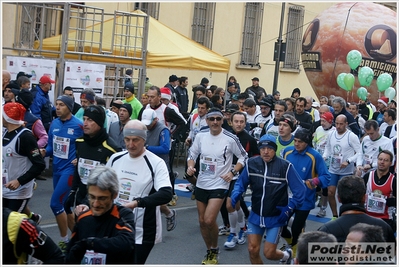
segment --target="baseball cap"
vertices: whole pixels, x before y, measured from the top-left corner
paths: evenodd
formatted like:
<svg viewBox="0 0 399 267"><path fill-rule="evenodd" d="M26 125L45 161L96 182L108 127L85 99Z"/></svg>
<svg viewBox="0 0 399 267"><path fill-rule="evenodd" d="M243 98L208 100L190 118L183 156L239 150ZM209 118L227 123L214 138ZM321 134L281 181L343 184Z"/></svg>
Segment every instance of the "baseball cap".
<svg viewBox="0 0 399 267"><path fill-rule="evenodd" d="M260 139L258 145L259 149L266 147L268 147L274 149L275 151L277 150L276 139L275 137L271 135L265 134Z"/></svg>
<svg viewBox="0 0 399 267"><path fill-rule="evenodd" d="M152 109L148 108L143 111L142 116L141 122L143 122L146 126L150 125L157 116L156 117L156 112Z"/></svg>
<svg viewBox="0 0 399 267"><path fill-rule="evenodd" d="M257 77L255 77L250 80L254 81L259 81L259 78Z"/></svg>
<svg viewBox="0 0 399 267"><path fill-rule="evenodd" d="M49 77L50 76L45 75L41 77L39 81L41 84L49 83L53 84L56 82Z"/></svg>

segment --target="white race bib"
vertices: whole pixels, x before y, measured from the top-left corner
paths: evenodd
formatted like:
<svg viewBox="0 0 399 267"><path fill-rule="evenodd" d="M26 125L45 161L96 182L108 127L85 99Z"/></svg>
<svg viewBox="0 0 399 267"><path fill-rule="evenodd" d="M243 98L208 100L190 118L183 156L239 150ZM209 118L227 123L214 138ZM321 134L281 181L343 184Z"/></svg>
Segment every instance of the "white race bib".
<svg viewBox="0 0 399 267"><path fill-rule="evenodd" d="M3 186L8 183L9 179L8 181L8 173L6 169L2 169L2 178Z"/></svg>
<svg viewBox="0 0 399 267"><path fill-rule="evenodd" d="M338 154L340 155L333 155L331 159L331 165L333 168L337 168L339 169L342 163L343 156L341 155L343 154Z"/></svg>
<svg viewBox="0 0 399 267"><path fill-rule="evenodd" d="M70 138L66 138L62 137L54 136L53 141L53 156L55 156L62 159L68 159L69 154L70 142Z"/></svg>
<svg viewBox="0 0 399 267"><path fill-rule="evenodd" d="M96 166L100 165L100 162L98 161L88 159L80 158L79 157L78 166L78 172L80 177L83 184L87 185L87 180L91 172Z"/></svg>
<svg viewBox="0 0 399 267"><path fill-rule="evenodd" d="M370 212L382 214L385 212L386 203L386 199L385 196L379 194L369 193L368 192L367 197L366 208L368 212Z"/></svg>
<svg viewBox="0 0 399 267"><path fill-rule="evenodd" d="M81 262L82 265L105 265L106 263L106 254L101 253L97 253L91 250L86 250L86 252Z"/></svg>
<svg viewBox="0 0 399 267"><path fill-rule="evenodd" d="M200 169L201 173L205 174L206 175L215 175L216 171L216 167L217 165L212 158L204 157L205 158L201 158L200 163Z"/></svg>

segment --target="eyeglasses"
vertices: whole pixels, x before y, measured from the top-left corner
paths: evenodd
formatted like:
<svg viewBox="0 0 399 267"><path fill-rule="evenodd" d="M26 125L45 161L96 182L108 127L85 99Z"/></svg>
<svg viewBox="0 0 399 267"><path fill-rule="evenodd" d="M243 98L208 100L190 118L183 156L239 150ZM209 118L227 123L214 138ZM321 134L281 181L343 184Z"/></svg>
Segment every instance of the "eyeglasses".
<svg viewBox="0 0 399 267"><path fill-rule="evenodd" d="M89 194L88 197L89 201L93 201L93 202L97 200L97 201L102 202L108 201L107 200L111 197L109 196L104 196L96 197L92 195Z"/></svg>
<svg viewBox="0 0 399 267"><path fill-rule="evenodd" d="M222 119L222 117L209 117L208 120L213 121L217 120L215 121L221 121Z"/></svg>

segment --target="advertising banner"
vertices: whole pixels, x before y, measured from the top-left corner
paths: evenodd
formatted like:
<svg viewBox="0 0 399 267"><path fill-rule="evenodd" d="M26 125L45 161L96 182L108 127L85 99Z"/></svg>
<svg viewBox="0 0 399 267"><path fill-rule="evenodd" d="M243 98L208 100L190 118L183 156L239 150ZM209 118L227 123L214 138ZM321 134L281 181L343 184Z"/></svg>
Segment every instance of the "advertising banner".
<svg viewBox="0 0 399 267"><path fill-rule="evenodd" d="M11 74L11 79L15 80L18 73L23 72L33 76L30 78L31 84L31 88L39 83L40 78L45 75L50 77L51 79L55 80L56 72L56 61L54 60L36 58L28 57L17 57L7 56L7 64L6 68ZM55 84L53 84L52 88L49 92L50 101L54 104L55 102L54 96L54 92Z"/></svg>
<svg viewBox="0 0 399 267"><path fill-rule="evenodd" d="M72 87L76 103L80 103L80 95L82 91L86 88L92 88L97 96L103 97L104 89L105 72L106 66L99 64L94 64L75 62L65 62L64 88L68 86Z"/></svg>

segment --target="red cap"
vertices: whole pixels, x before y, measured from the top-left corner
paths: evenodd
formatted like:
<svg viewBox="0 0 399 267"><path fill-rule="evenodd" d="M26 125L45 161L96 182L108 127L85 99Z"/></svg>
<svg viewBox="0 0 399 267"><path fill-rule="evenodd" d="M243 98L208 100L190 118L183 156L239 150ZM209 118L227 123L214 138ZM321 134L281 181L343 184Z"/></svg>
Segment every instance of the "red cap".
<svg viewBox="0 0 399 267"><path fill-rule="evenodd" d="M40 81L40 84L50 83L53 84L56 82L49 77L50 76L45 75L41 77L39 83Z"/></svg>
<svg viewBox="0 0 399 267"><path fill-rule="evenodd" d="M327 122L331 124L333 122L333 118L334 118L332 113L330 112L325 112L322 116L321 114L321 118L325 119Z"/></svg>

